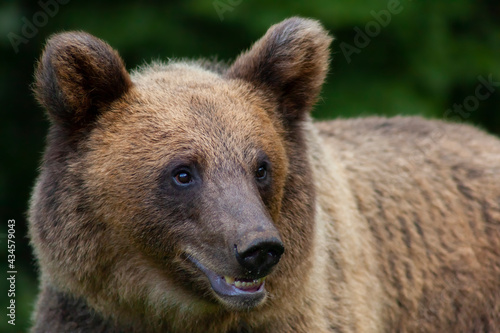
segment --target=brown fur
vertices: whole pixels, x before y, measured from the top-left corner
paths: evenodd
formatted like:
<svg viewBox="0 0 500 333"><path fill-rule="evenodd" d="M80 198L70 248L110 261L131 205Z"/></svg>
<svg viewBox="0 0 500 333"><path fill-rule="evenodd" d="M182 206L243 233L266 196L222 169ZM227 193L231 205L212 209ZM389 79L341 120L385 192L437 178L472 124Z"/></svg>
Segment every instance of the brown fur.
<svg viewBox="0 0 500 333"><path fill-rule="evenodd" d="M118 54L101 40L81 32L58 34L49 40L36 72L35 92L52 121L41 173L32 197L30 216L30 234L40 266L42 283L33 332L222 332L496 332L500 330L500 141L471 127L412 118L372 118L313 123L309 115L327 71L330 37L317 22L293 17L270 28L267 34L228 68L212 71L200 62L153 64L128 75ZM223 299L215 294L203 273L190 260L194 258L220 275L244 276L234 256L233 243L245 248L261 235L281 237L286 253L265 281L266 297L257 301ZM195 184L186 189L172 186L172 172L178 164L188 165L195 176ZM270 163L269 183L257 182L253 175L262 159Z"/></svg>

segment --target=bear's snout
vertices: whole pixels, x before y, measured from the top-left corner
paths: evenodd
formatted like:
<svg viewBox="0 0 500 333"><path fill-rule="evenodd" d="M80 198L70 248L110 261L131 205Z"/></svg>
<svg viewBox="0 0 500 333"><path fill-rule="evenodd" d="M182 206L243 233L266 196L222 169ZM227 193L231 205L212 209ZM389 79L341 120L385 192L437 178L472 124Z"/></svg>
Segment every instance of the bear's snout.
<svg viewBox="0 0 500 333"><path fill-rule="evenodd" d="M278 238L274 237L270 239L261 239L263 238L255 239L247 248L238 247L238 243L234 245L236 259L240 265L248 271L248 275L256 277L260 277L268 275L271 270L279 261L284 251L284 247L281 241Z"/></svg>

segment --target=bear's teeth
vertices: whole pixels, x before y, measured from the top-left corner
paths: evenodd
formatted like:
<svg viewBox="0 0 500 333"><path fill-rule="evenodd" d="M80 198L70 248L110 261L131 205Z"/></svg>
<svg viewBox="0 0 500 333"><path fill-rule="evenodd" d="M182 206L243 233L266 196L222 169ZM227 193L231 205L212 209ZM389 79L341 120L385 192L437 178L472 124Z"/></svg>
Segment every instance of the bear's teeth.
<svg viewBox="0 0 500 333"><path fill-rule="evenodd" d="M228 276L224 276L225 281L226 283L231 285L234 284L235 280L234 278Z"/></svg>
<svg viewBox="0 0 500 333"><path fill-rule="evenodd" d="M227 284L235 286L237 288L243 289L255 287L260 285L265 280L265 276L264 278L256 279L252 281L244 281L238 280L232 277L226 276L224 276L224 279Z"/></svg>

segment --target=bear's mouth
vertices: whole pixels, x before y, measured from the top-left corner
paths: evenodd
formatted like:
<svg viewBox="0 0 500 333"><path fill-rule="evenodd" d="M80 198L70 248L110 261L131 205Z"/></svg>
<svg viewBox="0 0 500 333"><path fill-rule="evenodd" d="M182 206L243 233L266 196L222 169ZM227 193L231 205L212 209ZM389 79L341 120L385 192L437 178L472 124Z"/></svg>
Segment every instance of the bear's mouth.
<svg viewBox="0 0 500 333"><path fill-rule="evenodd" d="M265 280L265 277L257 279L244 279L234 278L227 276L223 276L224 280L226 284L230 286L234 286L236 288L241 291L250 292L258 292L260 288L263 288Z"/></svg>
<svg viewBox="0 0 500 333"><path fill-rule="evenodd" d="M204 266L198 261L191 257L188 257L208 278L212 288L217 294L223 297L246 296L253 296L264 295L265 291L265 281L266 277L262 277L258 279L253 279L239 278L227 276L221 276L212 271Z"/></svg>

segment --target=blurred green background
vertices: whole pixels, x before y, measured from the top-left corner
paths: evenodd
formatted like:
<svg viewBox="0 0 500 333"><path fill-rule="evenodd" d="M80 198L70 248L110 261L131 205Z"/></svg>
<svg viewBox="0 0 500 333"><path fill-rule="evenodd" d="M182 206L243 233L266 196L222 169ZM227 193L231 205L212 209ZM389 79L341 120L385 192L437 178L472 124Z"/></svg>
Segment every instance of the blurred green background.
<svg viewBox="0 0 500 333"><path fill-rule="evenodd" d="M44 146L44 138L48 125L42 109L35 102L30 89L34 66L49 34L65 30L85 30L105 40L118 50L130 69L153 59L213 57L230 61L266 32L269 26L293 15L317 18L335 37L330 74L314 114L316 118L354 117L372 114L387 115L408 114L470 122L496 134L500 133L500 2L496 0L427 1L423 0L356 0L350 1L328 0L293 1L235 0L120 1L115 2L67 0L13 1L3 0L0 5L0 137L0 210L1 222L0 239L1 255L0 332L23 332L27 330L37 291L36 267L26 235L25 212ZM16 266L17 270L16 303L16 327L7 324L7 241L7 219L16 219Z"/></svg>

